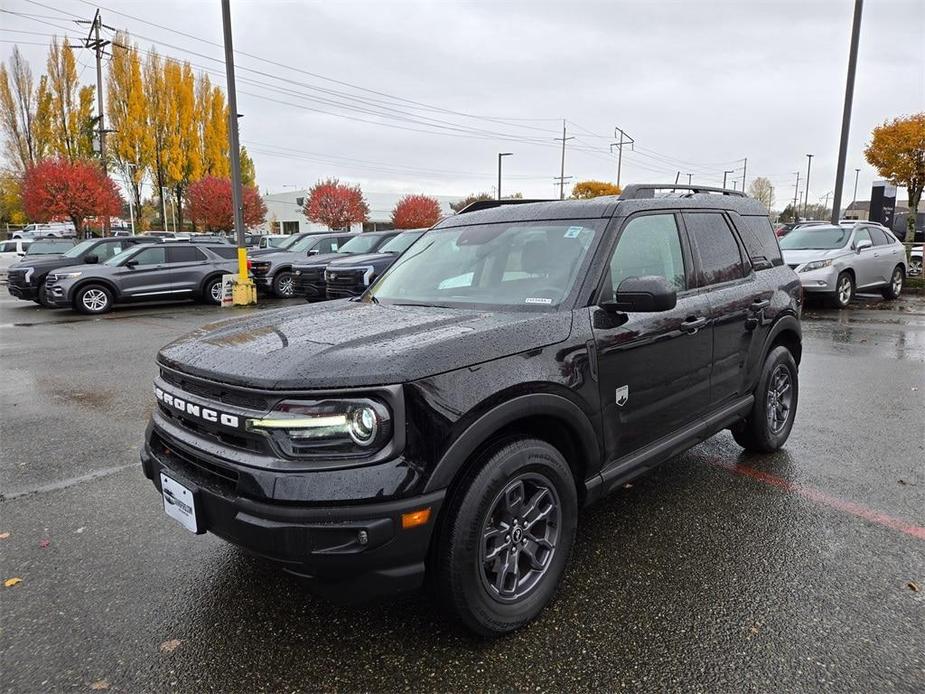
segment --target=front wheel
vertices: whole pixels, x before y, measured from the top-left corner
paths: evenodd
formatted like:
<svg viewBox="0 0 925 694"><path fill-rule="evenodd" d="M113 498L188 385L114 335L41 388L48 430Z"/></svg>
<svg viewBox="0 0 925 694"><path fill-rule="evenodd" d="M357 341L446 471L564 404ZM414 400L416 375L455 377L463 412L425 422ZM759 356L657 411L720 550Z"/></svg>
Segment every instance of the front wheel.
<svg viewBox="0 0 925 694"><path fill-rule="evenodd" d="M77 311L86 314L100 314L108 312L112 307L113 299L112 292L106 287L99 285L88 285L79 289L74 298L74 306Z"/></svg>
<svg viewBox="0 0 925 694"><path fill-rule="evenodd" d="M294 291L295 287L292 272L283 270L278 272L274 278L272 287L274 295L279 298L290 298L294 296Z"/></svg>
<svg viewBox="0 0 925 694"><path fill-rule="evenodd" d="M496 636L516 630L534 619L552 599L570 555L576 531L578 507L575 484L568 464L556 448L540 440L524 438L508 442L493 451L476 467L451 500L438 542L437 555L437 583L441 599L469 629L483 636Z"/></svg>
<svg viewBox="0 0 925 694"><path fill-rule="evenodd" d="M832 304L837 308L842 309L847 308L854 295L855 290L853 276L848 272L842 272L838 277L836 281L836 289L834 294L831 299Z"/></svg>
<svg viewBox="0 0 925 694"><path fill-rule="evenodd" d="M207 303L216 305L220 305L222 300L222 295L223 285L221 277L217 277L208 281L205 286L203 292L203 300Z"/></svg>
<svg viewBox="0 0 925 694"><path fill-rule="evenodd" d="M798 370L792 354L786 347L776 346L767 356L758 385L754 393L755 399L751 412L746 420L732 428L733 437L746 451L765 453L774 452L784 445L790 434L795 418L798 399Z"/></svg>
<svg viewBox="0 0 925 694"><path fill-rule="evenodd" d="M889 284L883 288L882 293L883 297L888 300L894 300L900 297L904 282L904 274L902 266L897 265L892 274Z"/></svg>

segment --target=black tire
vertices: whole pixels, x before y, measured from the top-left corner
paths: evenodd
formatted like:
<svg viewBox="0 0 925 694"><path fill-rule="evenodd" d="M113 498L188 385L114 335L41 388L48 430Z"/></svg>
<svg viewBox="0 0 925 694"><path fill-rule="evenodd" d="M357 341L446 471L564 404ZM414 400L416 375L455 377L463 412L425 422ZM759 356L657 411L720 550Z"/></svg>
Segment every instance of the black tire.
<svg viewBox="0 0 925 694"><path fill-rule="evenodd" d="M905 275L902 265L898 265L894 268L889 284L882 289L882 294L885 299L890 300L894 300L900 297L904 285Z"/></svg>
<svg viewBox="0 0 925 694"><path fill-rule="evenodd" d="M275 296L279 298L291 298L295 295L294 288L294 284L292 272L288 270L282 270L277 272L273 280L272 289Z"/></svg>
<svg viewBox="0 0 925 694"><path fill-rule="evenodd" d="M786 347L776 346L767 356L758 385L755 391L755 402L747 420L731 428L734 440L748 452L771 453L782 447L790 435L797 410L799 387L797 366L792 354ZM773 387L776 394L770 393Z"/></svg>
<svg viewBox="0 0 925 694"><path fill-rule="evenodd" d="M207 304L220 305L221 303L222 281L222 277L218 276L210 279L204 285L202 296L202 301Z"/></svg>
<svg viewBox="0 0 925 694"><path fill-rule="evenodd" d="M93 315L105 313L112 309L113 299L113 294L107 287L97 284L89 284L79 288L74 296L73 303L74 309L82 313Z"/></svg>
<svg viewBox="0 0 925 694"><path fill-rule="evenodd" d="M578 503L574 480L568 464L556 448L540 440L524 438L508 441L487 452L462 482L450 500L435 550L436 586L440 599L469 629L483 636L496 636L516 630L534 619L552 599L570 555L577 525ZM496 560L484 559L489 534ZM505 536L504 526L511 531Z"/></svg>
<svg viewBox="0 0 925 694"><path fill-rule="evenodd" d="M843 309L848 307L855 294L855 286L853 276L848 272L841 272L836 281L836 288L835 292L830 299L831 304L836 308Z"/></svg>

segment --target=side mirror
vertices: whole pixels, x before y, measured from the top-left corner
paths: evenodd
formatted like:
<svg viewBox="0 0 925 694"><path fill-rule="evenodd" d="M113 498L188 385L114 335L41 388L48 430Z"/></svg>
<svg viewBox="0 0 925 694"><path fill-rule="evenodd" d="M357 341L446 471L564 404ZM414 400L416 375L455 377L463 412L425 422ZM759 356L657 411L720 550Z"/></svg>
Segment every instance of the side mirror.
<svg viewBox="0 0 925 694"><path fill-rule="evenodd" d="M622 281L617 289L614 301L601 303L601 308L610 313L621 312L659 312L673 309L677 303L677 293L675 289L663 276L643 276L641 277L629 277Z"/></svg>
<svg viewBox="0 0 925 694"><path fill-rule="evenodd" d="M138 261L134 259L129 259L131 260L127 260L124 264L124 267L126 267L130 269L134 269L138 264Z"/></svg>
<svg viewBox="0 0 925 694"><path fill-rule="evenodd" d="M318 249L312 249L308 251L307 255L311 256L314 255L318 255L320 252L320 250Z"/></svg>
<svg viewBox="0 0 925 694"><path fill-rule="evenodd" d="M855 246L856 251L859 253L866 248L870 248L873 245L871 241L864 239L866 240L861 240L856 243Z"/></svg>
<svg viewBox="0 0 925 694"><path fill-rule="evenodd" d="M91 264L97 264L99 261L99 257L94 254L90 254L84 257L84 263Z"/></svg>

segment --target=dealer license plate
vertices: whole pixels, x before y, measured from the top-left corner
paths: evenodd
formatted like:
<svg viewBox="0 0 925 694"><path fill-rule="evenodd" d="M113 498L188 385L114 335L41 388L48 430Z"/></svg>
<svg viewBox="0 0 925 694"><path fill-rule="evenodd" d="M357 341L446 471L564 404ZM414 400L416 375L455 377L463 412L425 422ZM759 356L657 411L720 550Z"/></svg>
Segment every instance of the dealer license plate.
<svg viewBox="0 0 925 694"><path fill-rule="evenodd" d="M194 533L199 533L196 513L195 498L192 491L161 472L161 482L165 513L176 520L188 530Z"/></svg>

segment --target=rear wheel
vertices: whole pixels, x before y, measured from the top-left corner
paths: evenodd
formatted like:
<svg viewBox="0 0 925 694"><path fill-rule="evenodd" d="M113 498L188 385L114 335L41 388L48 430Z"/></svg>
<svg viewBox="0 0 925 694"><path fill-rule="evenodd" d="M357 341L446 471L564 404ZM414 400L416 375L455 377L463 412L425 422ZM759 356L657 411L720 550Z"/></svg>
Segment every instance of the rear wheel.
<svg viewBox="0 0 925 694"><path fill-rule="evenodd" d="M78 290L74 298L73 304L75 309L80 312L86 314L101 314L109 311L112 307L113 299L112 292L107 288L101 285L86 285Z"/></svg>
<svg viewBox="0 0 925 694"><path fill-rule="evenodd" d="M904 274L902 266L897 265L892 274L889 284L883 288L882 293L885 299L892 300L899 298L904 284Z"/></svg>
<svg viewBox="0 0 925 694"><path fill-rule="evenodd" d="M273 282L273 291L274 295L280 298L291 298L294 294L294 282L292 272L284 270L276 273Z"/></svg>
<svg viewBox="0 0 925 694"><path fill-rule="evenodd" d="M767 356L759 383L754 393L755 399L753 407L746 421L739 424L732 428L733 438L745 449L752 452L770 453L777 450L787 441L794 422L798 399L798 370L792 354L786 347L776 346Z"/></svg>
<svg viewBox="0 0 925 694"><path fill-rule="evenodd" d="M449 506L437 549L437 585L443 603L451 608L466 626L481 635L496 636L518 629L536 617L553 597L571 552L577 524L577 494L570 468L558 450L543 441L525 438L509 442L490 453L481 465L476 467L454 496Z"/></svg>
<svg viewBox="0 0 925 694"><path fill-rule="evenodd" d="M842 272L838 277L836 281L836 289L831 301L836 308L842 309L847 308L854 295L855 290L853 276L848 272Z"/></svg>
<svg viewBox="0 0 925 694"><path fill-rule="evenodd" d="M203 291L203 299L206 303L218 305L221 304L222 296L222 277L216 277L209 280L206 284Z"/></svg>
<svg viewBox="0 0 925 694"><path fill-rule="evenodd" d="M913 276L917 276L922 274L923 266L923 258L919 256L914 256L910 258L909 274Z"/></svg>

